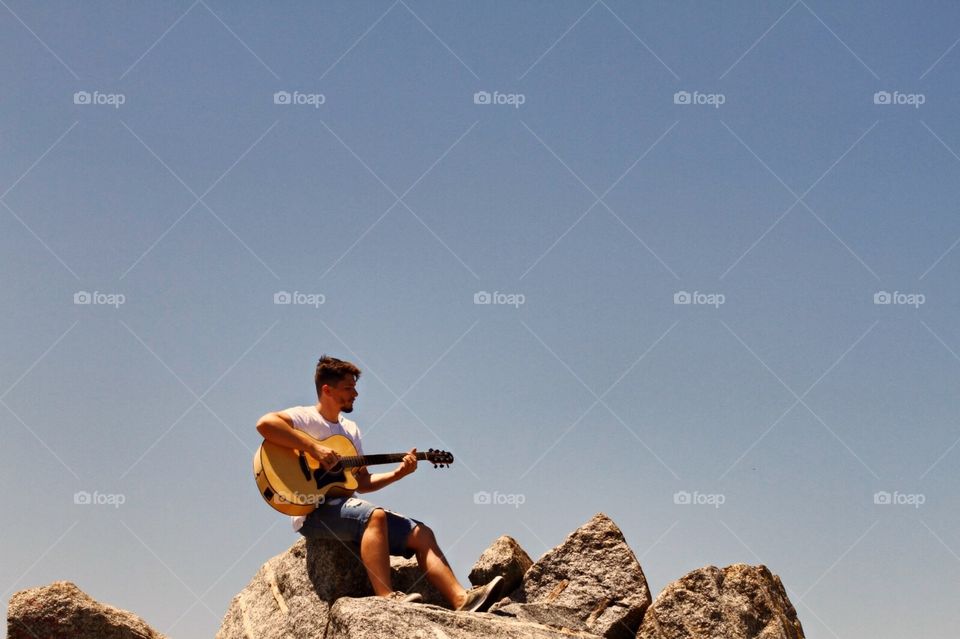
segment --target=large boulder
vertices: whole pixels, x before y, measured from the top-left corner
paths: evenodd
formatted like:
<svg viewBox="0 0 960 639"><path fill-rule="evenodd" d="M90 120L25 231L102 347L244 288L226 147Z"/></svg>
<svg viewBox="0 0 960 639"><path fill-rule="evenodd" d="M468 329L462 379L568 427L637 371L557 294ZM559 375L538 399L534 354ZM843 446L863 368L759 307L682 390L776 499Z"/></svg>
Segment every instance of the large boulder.
<svg viewBox="0 0 960 639"><path fill-rule="evenodd" d="M647 611L637 637L641 639L760 639L803 639L804 634L795 609L789 600L779 577L772 574L764 565L735 564L722 569L710 566L694 570L666 587Z"/></svg>
<svg viewBox="0 0 960 639"><path fill-rule="evenodd" d="M651 599L651 595L641 567L616 524L606 515L600 513L567 537L563 543L546 553L528 569L519 588L510 595L511 602L522 604L551 604L576 611L582 625L592 633L611 639L633 639ZM491 611L509 614L509 602L501 602Z"/></svg>
<svg viewBox="0 0 960 639"><path fill-rule="evenodd" d="M321 540L308 540L301 538L291 548L267 561L244 589L233 598L216 639L315 639L324 635L329 608L338 597L345 596L361 597L373 594L367 575L359 558L357 549L337 541Z"/></svg>
<svg viewBox="0 0 960 639"><path fill-rule="evenodd" d="M483 552L469 574L469 580L474 586L484 585L497 576L504 577L503 592L508 594L520 586L524 575L533 563L531 559L515 539L508 536L500 536L489 548Z"/></svg>
<svg viewBox="0 0 960 639"><path fill-rule="evenodd" d="M96 601L71 582L57 581L46 586L19 591L13 595L9 603L7 615L7 638L12 639L163 639L163 635L156 631L137 615Z"/></svg>
<svg viewBox="0 0 960 639"><path fill-rule="evenodd" d="M494 614L511 617L518 621L534 623L547 626L551 628L572 633L588 633L589 631L579 609L550 603L515 603L508 600L490 611Z"/></svg>
<svg viewBox="0 0 960 639"><path fill-rule="evenodd" d="M324 639L381 639L388 637L411 639L567 639L580 636L585 639L600 639L594 634L554 629L537 623L515 620L486 613L459 613L428 605L408 604L376 598L355 599L351 598L342 598L335 603L329 613L329 625Z"/></svg>
<svg viewBox="0 0 960 639"><path fill-rule="evenodd" d="M357 546L329 540L308 540L302 537L291 548L267 561L244 589L232 599L216 639L316 639L325 636L329 609L339 597L371 597L373 592ZM428 603L446 605L442 598L423 576L415 560L391 556L393 588L407 592L420 592Z"/></svg>

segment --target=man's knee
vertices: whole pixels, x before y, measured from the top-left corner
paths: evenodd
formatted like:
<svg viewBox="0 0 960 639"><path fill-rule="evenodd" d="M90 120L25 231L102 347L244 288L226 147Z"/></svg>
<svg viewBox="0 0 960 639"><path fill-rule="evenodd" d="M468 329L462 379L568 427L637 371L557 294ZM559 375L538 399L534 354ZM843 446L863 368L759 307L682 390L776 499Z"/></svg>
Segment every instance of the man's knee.
<svg viewBox="0 0 960 639"><path fill-rule="evenodd" d="M436 540L432 529L423 523L419 524L411 531L407 541L409 547L416 549L431 547L436 545Z"/></svg>
<svg viewBox="0 0 960 639"><path fill-rule="evenodd" d="M372 511L368 520L367 525L368 527L385 528L387 524L387 519L385 511L381 508L377 508Z"/></svg>
<svg viewBox="0 0 960 639"><path fill-rule="evenodd" d="M386 514L383 509L379 508L372 511L367 521L363 532L363 536L366 537L371 534L376 535L385 535L387 530L387 519Z"/></svg>

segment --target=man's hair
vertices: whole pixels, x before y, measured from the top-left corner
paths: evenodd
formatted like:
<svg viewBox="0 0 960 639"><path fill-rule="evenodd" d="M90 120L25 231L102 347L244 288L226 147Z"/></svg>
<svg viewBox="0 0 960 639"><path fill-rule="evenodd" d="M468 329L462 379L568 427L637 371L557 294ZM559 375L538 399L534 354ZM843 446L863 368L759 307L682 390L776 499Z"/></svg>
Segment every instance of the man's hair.
<svg viewBox="0 0 960 639"><path fill-rule="evenodd" d="M350 377L355 381L360 377L361 373L360 369L352 363L328 356L324 354L318 361L315 374L315 383L318 399L322 394L322 387L325 385L334 385Z"/></svg>

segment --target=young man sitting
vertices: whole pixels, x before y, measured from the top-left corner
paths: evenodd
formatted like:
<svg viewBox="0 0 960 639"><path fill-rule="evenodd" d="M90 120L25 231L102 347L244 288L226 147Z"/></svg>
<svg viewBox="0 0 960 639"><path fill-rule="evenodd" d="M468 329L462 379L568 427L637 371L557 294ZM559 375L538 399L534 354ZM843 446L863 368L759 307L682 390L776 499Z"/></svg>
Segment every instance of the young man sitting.
<svg viewBox="0 0 960 639"><path fill-rule="evenodd" d="M489 584L466 591L455 577L430 528L423 523L375 505L365 500L351 496L326 500L308 515L293 517L293 529L308 538L334 539L359 545L361 559L376 595L414 602L423 599L418 593L408 594L393 592L389 555L416 556L419 566L429 581L457 611L483 612L494 602L499 594L502 578L497 576ZM267 414L260 418L256 428L264 439L279 445L303 451L315 458L327 471L337 466L340 458L335 451L320 444L319 440L335 435L344 435L352 441L359 455L363 455L360 433L356 424L342 415L351 412L358 393L355 387L362 371L351 363L324 355L318 362L315 375L318 404L311 406L298 406ZM356 470L357 493L367 493L378 490L414 472L417 467L416 449L412 449L394 471L370 474L365 467Z"/></svg>

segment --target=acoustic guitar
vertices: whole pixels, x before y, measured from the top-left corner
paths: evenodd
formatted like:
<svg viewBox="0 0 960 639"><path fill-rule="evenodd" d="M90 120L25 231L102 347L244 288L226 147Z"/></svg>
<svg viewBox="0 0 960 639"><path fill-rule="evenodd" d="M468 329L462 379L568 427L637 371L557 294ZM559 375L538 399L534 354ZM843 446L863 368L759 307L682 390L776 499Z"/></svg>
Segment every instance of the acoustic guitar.
<svg viewBox="0 0 960 639"><path fill-rule="evenodd" d="M257 486L262 497L273 509L288 515L306 515L328 498L350 496L358 485L354 472L359 467L400 462L407 453L396 453L359 456L350 438L340 435L333 435L317 443L335 451L341 458L338 466L326 472L317 459L301 450L292 449L266 441L261 444L253 457L253 468ZM453 454L445 451L431 449L426 452L416 452L417 460L431 462L435 468L448 466L454 462Z"/></svg>

